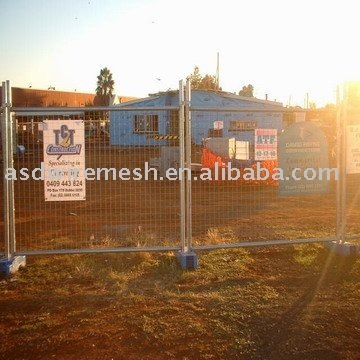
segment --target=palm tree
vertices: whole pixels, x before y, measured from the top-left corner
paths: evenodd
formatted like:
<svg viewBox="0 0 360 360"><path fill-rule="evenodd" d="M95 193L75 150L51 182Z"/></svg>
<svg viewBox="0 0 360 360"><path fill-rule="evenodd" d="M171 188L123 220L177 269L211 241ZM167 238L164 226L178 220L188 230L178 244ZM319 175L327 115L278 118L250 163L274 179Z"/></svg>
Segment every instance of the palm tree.
<svg viewBox="0 0 360 360"><path fill-rule="evenodd" d="M100 75L97 76L97 82L96 95L100 98L104 105L108 105L109 101L109 97L113 95L112 93L114 89L114 81L112 77L112 73L110 71L107 67L104 68L100 70Z"/></svg>

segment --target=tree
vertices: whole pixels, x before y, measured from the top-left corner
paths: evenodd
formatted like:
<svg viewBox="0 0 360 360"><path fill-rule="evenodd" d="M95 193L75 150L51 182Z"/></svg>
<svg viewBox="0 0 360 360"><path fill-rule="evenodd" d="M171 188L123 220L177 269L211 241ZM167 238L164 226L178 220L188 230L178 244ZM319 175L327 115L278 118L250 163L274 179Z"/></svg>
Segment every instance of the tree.
<svg viewBox="0 0 360 360"><path fill-rule="evenodd" d="M336 109L336 105L333 103L327 103L324 107L324 109L331 111L335 111Z"/></svg>
<svg viewBox="0 0 360 360"><path fill-rule="evenodd" d="M102 69L101 68L100 73L97 77L96 99L94 100L100 105L109 105L109 101L111 96L113 95L112 93L114 89L114 81L112 77L112 72L111 74L110 70L106 67Z"/></svg>
<svg viewBox="0 0 360 360"><path fill-rule="evenodd" d="M200 73L199 67L195 65L193 73L189 75L189 78L191 82L191 85L192 89L199 89L201 84L202 77Z"/></svg>
<svg viewBox="0 0 360 360"><path fill-rule="evenodd" d="M191 88L197 90L221 90L221 88L218 88L217 80L215 76L213 75L205 74L203 77L201 74L198 66L195 66L192 74L190 74L188 78L190 79L191 83Z"/></svg>
<svg viewBox="0 0 360 360"><path fill-rule="evenodd" d="M254 89L253 85L249 84L247 86L243 86L241 90L239 92L239 96L250 97L254 97L253 93Z"/></svg>
<svg viewBox="0 0 360 360"><path fill-rule="evenodd" d="M218 85L216 79L216 77L212 75L206 74L202 79L201 81L200 88L207 90L218 90Z"/></svg>
<svg viewBox="0 0 360 360"><path fill-rule="evenodd" d="M317 106L315 102L311 102L309 103L309 107L312 111L313 110L317 109Z"/></svg>

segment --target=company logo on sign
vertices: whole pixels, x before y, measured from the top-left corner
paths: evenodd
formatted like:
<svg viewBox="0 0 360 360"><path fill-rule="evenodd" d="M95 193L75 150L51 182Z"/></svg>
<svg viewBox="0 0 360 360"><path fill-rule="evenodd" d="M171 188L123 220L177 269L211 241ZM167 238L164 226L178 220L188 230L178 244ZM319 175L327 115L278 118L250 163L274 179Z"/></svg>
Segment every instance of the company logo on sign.
<svg viewBox="0 0 360 360"><path fill-rule="evenodd" d="M75 129L69 129L67 125L61 125L60 129L53 129L54 137L54 144L49 144L46 149L46 153L49 155L79 155L81 152L82 144L74 144L74 139Z"/></svg>

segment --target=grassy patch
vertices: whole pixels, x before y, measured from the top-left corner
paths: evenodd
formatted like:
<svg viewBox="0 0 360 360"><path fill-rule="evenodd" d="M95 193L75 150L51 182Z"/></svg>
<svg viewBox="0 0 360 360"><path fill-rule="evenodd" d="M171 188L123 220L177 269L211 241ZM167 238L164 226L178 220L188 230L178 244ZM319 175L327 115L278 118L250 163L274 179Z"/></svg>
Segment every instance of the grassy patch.
<svg viewBox="0 0 360 360"><path fill-rule="evenodd" d="M157 254L99 254L30 258L27 267L11 279L1 281L0 317L1 349L3 357L24 358L35 355L41 360L53 355L60 358L193 359L268 359L291 358L313 359L332 348L331 358L356 358L359 353L359 325L358 305L360 301L359 282L360 260L333 256L321 245L297 245L293 247L254 249L250 251L240 249L199 252L200 268L196 271L185 271L181 269L173 253Z"/></svg>
<svg viewBox="0 0 360 360"><path fill-rule="evenodd" d="M300 244L294 245L295 252L294 253L294 258L297 263L305 267L306 268L318 268L319 260L319 256L321 256L321 250L323 249L323 245L321 244L315 243L313 244Z"/></svg>

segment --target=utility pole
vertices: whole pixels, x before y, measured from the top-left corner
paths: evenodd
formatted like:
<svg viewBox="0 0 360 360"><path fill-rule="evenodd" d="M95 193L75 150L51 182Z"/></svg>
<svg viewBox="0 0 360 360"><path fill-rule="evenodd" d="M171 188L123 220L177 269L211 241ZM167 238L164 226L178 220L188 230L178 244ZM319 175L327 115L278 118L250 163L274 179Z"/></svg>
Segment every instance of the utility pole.
<svg viewBox="0 0 360 360"><path fill-rule="evenodd" d="M217 62L216 77L216 82L217 90L221 89L220 88L219 77L220 76L219 73L220 69L219 71L219 52L217 52Z"/></svg>
<svg viewBox="0 0 360 360"><path fill-rule="evenodd" d="M306 96L306 108L309 109L309 94L307 91Z"/></svg>

